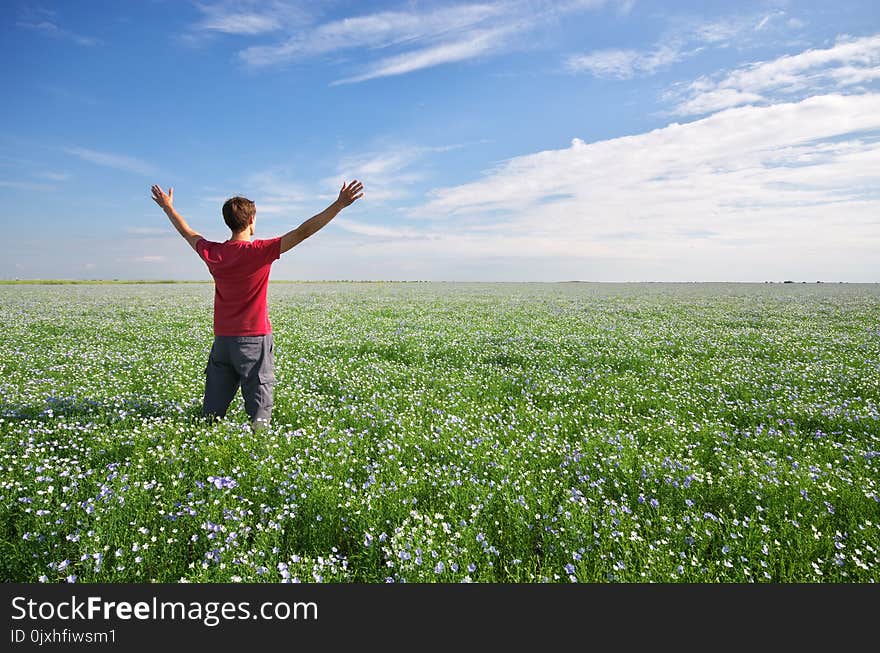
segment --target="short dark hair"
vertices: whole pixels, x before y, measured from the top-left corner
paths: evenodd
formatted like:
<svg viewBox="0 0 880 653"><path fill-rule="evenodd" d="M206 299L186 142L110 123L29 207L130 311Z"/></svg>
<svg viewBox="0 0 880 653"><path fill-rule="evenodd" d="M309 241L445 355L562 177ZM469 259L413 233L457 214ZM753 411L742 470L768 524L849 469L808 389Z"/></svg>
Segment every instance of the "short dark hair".
<svg viewBox="0 0 880 653"><path fill-rule="evenodd" d="M222 212L224 220L233 233L238 233L244 230L249 224L251 220L255 215L256 210L254 202L238 195L227 200L222 207Z"/></svg>

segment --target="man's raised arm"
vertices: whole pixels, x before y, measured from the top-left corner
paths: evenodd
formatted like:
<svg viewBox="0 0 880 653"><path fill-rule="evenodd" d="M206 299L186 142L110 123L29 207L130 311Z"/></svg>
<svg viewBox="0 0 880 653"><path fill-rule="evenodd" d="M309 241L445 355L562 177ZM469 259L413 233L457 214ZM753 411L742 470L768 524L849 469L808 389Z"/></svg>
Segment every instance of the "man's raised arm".
<svg viewBox="0 0 880 653"><path fill-rule="evenodd" d="M190 228L186 221L181 217L173 207L173 188L169 188L167 195L158 184L152 187L152 199L161 207L177 230L187 241L194 250L197 242L202 236Z"/></svg>
<svg viewBox="0 0 880 653"><path fill-rule="evenodd" d="M284 253L325 226L344 208L363 196L363 184L355 179L348 186L343 182L338 198L322 212L313 216L294 229L282 236L279 250Z"/></svg>

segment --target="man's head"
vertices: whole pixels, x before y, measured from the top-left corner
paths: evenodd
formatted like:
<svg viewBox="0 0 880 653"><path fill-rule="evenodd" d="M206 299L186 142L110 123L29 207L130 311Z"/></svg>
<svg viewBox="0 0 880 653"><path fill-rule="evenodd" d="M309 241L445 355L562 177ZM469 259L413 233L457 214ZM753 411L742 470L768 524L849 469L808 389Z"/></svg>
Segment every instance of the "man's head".
<svg viewBox="0 0 880 653"><path fill-rule="evenodd" d="M233 234L238 234L249 229L252 236L256 210L254 202L244 197L237 196L229 199L223 204L222 211L224 221L231 230Z"/></svg>

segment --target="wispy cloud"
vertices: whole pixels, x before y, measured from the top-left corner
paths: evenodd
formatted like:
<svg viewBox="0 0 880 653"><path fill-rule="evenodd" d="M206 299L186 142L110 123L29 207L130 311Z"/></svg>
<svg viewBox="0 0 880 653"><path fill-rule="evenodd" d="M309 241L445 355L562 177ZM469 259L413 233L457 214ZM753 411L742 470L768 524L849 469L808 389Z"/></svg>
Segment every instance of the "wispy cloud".
<svg viewBox="0 0 880 653"><path fill-rule="evenodd" d="M345 230L356 234L379 238L425 238L425 231L406 227L391 227L380 225L370 224L345 218L337 218L334 219L333 224L342 228Z"/></svg>
<svg viewBox="0 0 880 653"><path fill-rule="evenodd" d="M644 51L613 49L599 50L586 54L570 56L565 63L566 68L572 73L587 72L597 77L624 79L628 79L641 74L651 74L684 58L687 54L682 49L680 43L662 45L653 50Z"/></svg>
<svg viewBox="0 0 880 653"><path fill-rule="evenodd" d="M335 174L316 179L312 170L298 171L289 166L275 166L250 174L236 191L246 195L256 202L258 216L282 216L286 219L302 219L324 207L319 204L331 201L337 197L342 182L358 179L365 185L365 193L371 207L381 207L389 202L412 199L416 185L430 178L431 156L438 155L465 147L473 143L463 143L433 146L402 143L379 142L368 148L343 154L334 164ZM373 225L358 227L360 223L340 221L336 219L333 224L346 225L346 230L363 235L380 235L388 237L400 230ZM214 194L201 199L218 207L228 197Z"/></svg>
<svg viewBox="0 0 880 653"><path fill-rule="evenodd" d="M257 216L276 215L286 216L299 214L308 207L314 199L314 195L310 194L308 185L304 180L304 173L296 174L296 171L286 166L274 166L249 174L237 188L233 188L226 195L208 195L203 197L201 201L220 207L225 200L234 195L243 195L253 200L257 207Z"/></svg>
<svg viewBox="0 0 880 653"><path fill-rule="evenodd" d="M257 14L228 14L220 16L213 16L204 20L201 24L203 29L236 34L256 34L274 31L280 28L280 24L275 17Z"/></svg>
<svg viewBox="0 0 880 653"><path fill-rule="evenodd" d="M767 24L772 16L770 15L766 15L756 24L754 29L757 31L764 29Z"/></svg>
<svg viewBox="0 0 880 653"><path fill-rule="evenodd" d="M615 48L595 50L587 53L569 55L564 61L565 69L573 73L587 73L599 78L629 79L635 77L652 75L678 62L696 55L708 48L725 48L735 42L741 44L749 39L744 36L751 32L765 30L772 19L785 13L780 11L775 14L765 15L758 19L752 16L725 18L707 22L677 21L667 34L650 48L640 50Z"/></svg>
<svg viewBox="0 0 880 653"><path fill-rule="evenodd" d="M274 201L299 202L308 198L308 193L301 181L297 181L296 177L290 169L283 167L274 167L249 175L245 183L246 187L270 198Z"/></svg>
<svg viewBox="0 0 880 653"><path fill-rule="evenodd" d="M298 24L308 19L308 14L296 5L282 2L262 0L226 0L215 4L201 3L196 5L204 17L192 27L196 31L218 32L227 34L254 35L274 32L292 24Z"/></svg>
<svg viewBox="0 0 880 653"><path fill-rule="evenodd" d="M384 144L386 145L342 157L337 166L337 175L323 180L322 185L334 194L338 191L342 180L358 179L365 184L365 191L371 204L403 199L409 195L409 187L426 179L428 175L425 168L426 160L430 155L439 154L463 147L466 144L459 144L439 146L427 146L408 144Z"/></svg>
<svg viewBox="0 0 880 653"><path fill-rule="evenodd" d="M842 38L832 47L825 49L813 49L793 55L784 56L771 61L754 63L721 75L701 77L682 89L674 89L665 96L667 100L675 102L673 113L680 115L699 115L749 103L766 103L771 101L801 97L823 91L857 88L880 79L880 34L861 38Z"/></svg>
<svg viewBox="0 0 880 653"><path fill-rule="evenodd" d="M34 173L36 177L58 182L70 180L69 179L73 176L67 172L45 171Z"/></svg>
<svg viewBox="0 0 880 653"><path fill-rule="evenodd" d="M465 39L409 52L380 60L364 73L335 81L332 85L360 82L377 78L403 74L443 64L470 59L490 51L502 43L504 37L514 31L508 28L490 30L474 31Z"/></svg>
<svg viewBox="0 0 880 653"><path fill-rule="evenodd" d="M632 10L636 3L635 0L622 0L618 5L617 13L621 16L625 16L629 14Z"/></svg>
<svg viewBox="0 0 880 653"><path fill-rule="evenodd" d="M145 176L152 176L158 174L158 169L153 165L142 160L132 157L113 153L103 152L81 147L64 147L63 151L71 155L94 164L108 167Z"/></svg>
<svg viewBox="0 0 880 653"><path fill-rule="evenodd" d="M589 0L582 2L530 2L516 0L509 2L487 2L435 7L369 13L297 29L285 40L271 45L259 44L247 48L238 53L241 60L254 68L307 60L317 56L360 50L358 71L332 83L347 84L409 73L443 64L463 61L499 52L515 46L515 40L506 37L529 32L575 11L594 10L607 4L604 0Z"/></svg>
<svg viewBox="0 0 880 653"><path fill-rule="evenodd" d="M293 61L327 53L358 48L381 49L458 36L464 31L474 28L491 17L502 14L502 7L488 4L480 4L442 8L424 12L402 12L386 11L347 18L323 24L313 28L298 31L284 42L271 46L254 46L240 52L241 59L253 66L264 66Z"/></svg>
<svg viewBox="0 0 880 653"><path fill-rule="evenodd" d="M124 232L136 236L146 237L159 236L164 236L168 235L169 231L167 228L151 227L126 227Z"/></svg>
<svg viewBox="0 0 880 653"><path fill-rule="evenodd" d="M70 41L82 46L93 46L99 44L100 40L65 29L59 26L56 12L41 8L27 6L22 8L16 25L21 28L37 32L51 37Z"/></svg>
<svg viewBox="0 0 880 653"><path fill-rule="evenodd" d="M166 256L162 255L146 255L133 258L134 262L149 263L158 263L166 261Z"/></svg>
<svg viewBox="0 0 880 653"><path fill-rule="evenodd" d="M697 26L693 31L692 38L699 42L714 44L726 44L743 32L749 30L754 23L752 18L738 18L732 19L728 18L703 23Z"/></svg>

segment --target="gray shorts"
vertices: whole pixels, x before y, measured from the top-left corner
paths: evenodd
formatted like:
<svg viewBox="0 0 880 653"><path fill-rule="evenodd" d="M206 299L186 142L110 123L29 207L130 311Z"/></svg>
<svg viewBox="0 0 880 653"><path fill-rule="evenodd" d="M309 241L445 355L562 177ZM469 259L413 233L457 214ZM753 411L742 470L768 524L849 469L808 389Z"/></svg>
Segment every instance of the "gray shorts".
<svg viewBox="0 0 880 653"><path fill-rule="evenodd" d="M206 379L203 407L203 415L208 416L224 417L231 402L240 386L245 404L245 410L252 421L268 425L272 413L275 380L274 367L274 343L272 333L258 336L215 336L213 344L205 371Z"/></svg>

